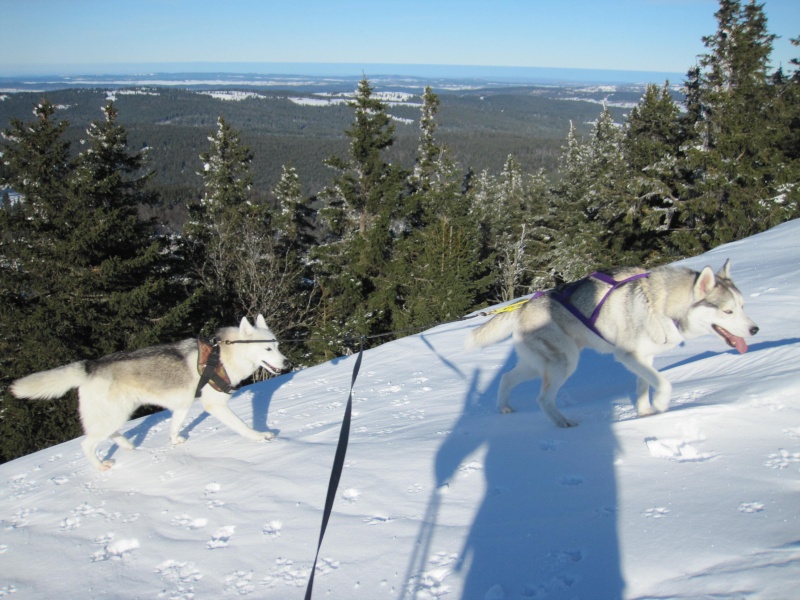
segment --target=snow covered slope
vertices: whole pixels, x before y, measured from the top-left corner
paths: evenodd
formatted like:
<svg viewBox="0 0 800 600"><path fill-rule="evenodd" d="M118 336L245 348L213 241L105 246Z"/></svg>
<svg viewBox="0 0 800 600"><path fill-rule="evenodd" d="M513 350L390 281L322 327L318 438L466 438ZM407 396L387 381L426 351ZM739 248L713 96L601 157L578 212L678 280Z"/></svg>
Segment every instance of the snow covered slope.
<svg viewBox="0 0 800 600"><path fill-rule="evenodd" d="M581 423L576 429L557 430L533 402L538 383L524 384L511 396L518 413L500 416L493 407L499 375L516 360L509 341L476 353L463 350L464 336L484 318L441 326L366 352L356 388L351 444L316 576L314 598L420 600L428 598L500 599L797 598L800 571L800 222L796 221L684 262L693 268L720 267L727 257L760 332L741 357L714 336L703 337L658 358L656 364L674 383L673 408L666 414L638 420L631 405L635 378L609 357L588 352L558 399L566 414ZM105 474L91 469L75 440L0 466L0 595L22 598L302 598L315 551L329 473L355 358L347 357L243 389L231 402L235 411L258 428L280 433L274 442L254 443L241 438L195 407L186 444L169 445L167 412L131 422L127 434L140 447L131 453L106 444L117 465Z"/></svg>

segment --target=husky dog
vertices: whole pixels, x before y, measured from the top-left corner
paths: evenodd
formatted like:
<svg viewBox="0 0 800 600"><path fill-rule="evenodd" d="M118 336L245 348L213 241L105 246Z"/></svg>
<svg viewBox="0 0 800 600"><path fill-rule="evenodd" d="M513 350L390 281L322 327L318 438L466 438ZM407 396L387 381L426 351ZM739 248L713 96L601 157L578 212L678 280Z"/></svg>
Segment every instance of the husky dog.
<svg viewBox="0 0 800 600"><path fill-rule="evenodd" d="M259 314L254 326L244 317L239 326L220 329L217 334L220 367L216 371L223 374L227 391L218 391L218 377L211 376L212 383L199 388L201 367L206 361L200 356L203 345L200 340L188 339L175 343L116 353L94 360L79 361L52 370L31 374L12 383L10 391L19 398L46 399L58 398L73 388L79 389L79 412L86 436L80 445L91 464L102 471L111 468L113 461L100 461L96 453L96 446L107 437L122 448L133 449L132 443L118 431L137 407L147 404L156 405L172 411L170 438L177 445L187 439L180 435L182 424L195 398L199 397L205 410L243 437L254 440L271 439L275 434L255 431L238 418L227 405L230 389L262 367L276 375L289 367L289 361L278 351L278 344L263 317Z"/></svg>
<svg viewBox="0 0 800 600"><path fill-rule="evenodd" d="M686 340L713 332L741 353L748 351L743 337L757 334L759 328L743 311L743 296L731 281L730 262L726 262L716 276L710 267L705 267L700 273L686 268L662 267L647 272L640 268L624 268L594 275L549 293L538 294L516 311L501 313L471 332L467 346L483 347L513 336L519 364L502 375L498 395L498 407L503 414L513 412L508 401L511 390L520 383L535 378L542 378L541 391L537 401L543 411L561 428L577 425L557 409L555 402L558 390L575 370L581 349L588 347L603 353L613 353L615 359L637 376L637 412L641 417L668 410L672 388L670 382L653 367L653 356L669 350ZM653 390L652 404L650 398L650 386Z"/></svg>

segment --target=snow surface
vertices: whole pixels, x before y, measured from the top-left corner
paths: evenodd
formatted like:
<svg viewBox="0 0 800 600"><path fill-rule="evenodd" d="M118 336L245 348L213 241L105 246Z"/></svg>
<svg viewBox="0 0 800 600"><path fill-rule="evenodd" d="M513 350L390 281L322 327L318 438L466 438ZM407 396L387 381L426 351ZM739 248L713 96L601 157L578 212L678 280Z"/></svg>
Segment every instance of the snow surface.
<svg viewBox="0 0 800 600"><path fill-rule="evenodd" d="M502 416L493 408L499 375L516 360L509 342L473 353L463 349L464 336L484 318L444 325L365 352L356 388L350 449L318 565L313 598L420 600L433 598L504 599L797 599L800 566L800 220L683 262L694 268L719 267L728 256L752 317L762 328L742 357L713 336L697 339L655 360L674 384L673 409L660 416L638 419L631 405L635 378L610 358L588 352L558 399L567 415L580 421L580 427L560 431L541 414L533 399L538 383L524 384L511 397L519 412ZM126 432L139 448L133 452L101 445L117 464L105 474L91 468L74 440L0 466L0 595L27 598L302 598L315 552L327 484L355 357L347 357L245 388L232 399L232 408L258 429L278 432L274 442L254 443L241 438L196 407L190 415L186 444L169 444L167 412L131 422Z"/></svg>

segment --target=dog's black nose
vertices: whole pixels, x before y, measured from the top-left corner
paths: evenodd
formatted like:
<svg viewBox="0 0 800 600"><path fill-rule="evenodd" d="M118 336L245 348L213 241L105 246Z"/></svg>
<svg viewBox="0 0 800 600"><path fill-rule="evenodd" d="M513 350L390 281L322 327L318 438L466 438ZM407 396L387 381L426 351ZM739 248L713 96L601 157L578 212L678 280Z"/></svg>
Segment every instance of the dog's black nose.
<svg viewBox="0 0 800 600"><path fill-rule="evenodd" d="M283 368L282 372L286 373L290 372L293 368L293 364L291 362L287 361L286 361Z"/></svg>
<svg viewBox="0 0 800 600"><path fill-rule="evenodd" d="M753 335L757 334L759 330L759 327L755 326L752 326L750 330L750 334Z"/></svg>

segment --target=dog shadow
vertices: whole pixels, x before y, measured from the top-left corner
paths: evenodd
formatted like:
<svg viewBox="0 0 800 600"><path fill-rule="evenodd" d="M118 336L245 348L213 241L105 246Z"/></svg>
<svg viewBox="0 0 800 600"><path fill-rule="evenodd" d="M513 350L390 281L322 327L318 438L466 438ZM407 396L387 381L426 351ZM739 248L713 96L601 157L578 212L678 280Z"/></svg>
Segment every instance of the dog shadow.
<svg viewBox="0 0 800 600"><path fill-rule="evenodd" d="M164 423L167 423L171 417L171 412L168 410L162 410L144 418L136 425L125 432L125 436L134 446L138 447L144 442L151 430Z"/></svg>
<svg viewBox="0 0 800 600"><path fill-rule="evenodd" d="M738 356L738 352L733 349L720 352L708 351L688 357L678 362L671 364L660 369L662 371L673 369L700 361L705 359L724 354L730 354ZM800 343L800 338L788 338L783 340L775 340L765 341L749 345L748 349L748 353L758 352L781 347L794 345Z"/></svg>
<svg viewBox="0 0 800 600"><path fill-rule="evenodd" d="M158 428L162 424L168 422L171 417L171 411L167 410L161 410L140 419L138 423L129 429L122 431L123 435L135 448L139 448L145 441L150 433L154 428ZM100 460L111 460L120 448L119 444L113 443L107 453L105 458Z"/></svg>
<svg viewBox="0 0 800 600"><path fill-rule="evenodd" d="M272 398L276 390L292 379L294 373L289 373L260 382L257 382L244 386L232 396L229 402L235 405L238 397L248 393L252 395L251 403L252 417L252 428L258 431L280 433L277 429L268 427L268 416ZM152 431L169 422L172 417L172 412L168 410L161 410L143 418L134 426L124 431L125 437L137 448L143 444ZM212 416L207 411L203 410L182 428L180 435L189 438L194 430ZM117 444L112 444L104 460L110 460L120 448ZM247 423L247 415L238 410L233 410Z"/></svg>
<svg viewBox="0 0 800 600"><path fill-rule="evenodd" d="M261 382L255 383L248 387L253 394L251 402L252 410L252 428L258 431L269 431L278 435L280 430L269 427L268 422L269 411L273 397L277 390L291 381L294 377L296 372L292 372L273 377Z"/></svg>

